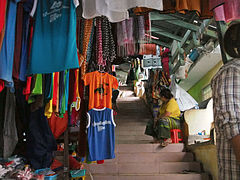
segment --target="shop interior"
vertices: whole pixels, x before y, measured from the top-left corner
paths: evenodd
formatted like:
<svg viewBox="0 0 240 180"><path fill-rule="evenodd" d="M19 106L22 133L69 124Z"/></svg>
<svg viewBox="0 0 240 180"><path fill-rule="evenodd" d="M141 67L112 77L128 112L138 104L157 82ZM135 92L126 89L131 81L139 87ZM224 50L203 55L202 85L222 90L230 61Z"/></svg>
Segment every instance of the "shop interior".
<svg viewBox="0 0 240 180"><path fill-rule="evenodd" d="M51 179L120 180L151 179L217 180L217 154L215 138L211 81L218 70L231 59L223 49L223 36L230 22L237 19L236 11L239 15L240 2L235 7L231 6L235 1L217 4L210 0L151 0L147 2L140 0L129 2L125 0L121 3L113 0L80 0L41 1L37 0L0 0L0 7L0 93L0 179ZM152 142L152 137L144 134L148 121L158 116L159 109L162 103L160 95L163 88L169 88L181 111L181 127L171 132L172 143L164 147Z"/></svg>

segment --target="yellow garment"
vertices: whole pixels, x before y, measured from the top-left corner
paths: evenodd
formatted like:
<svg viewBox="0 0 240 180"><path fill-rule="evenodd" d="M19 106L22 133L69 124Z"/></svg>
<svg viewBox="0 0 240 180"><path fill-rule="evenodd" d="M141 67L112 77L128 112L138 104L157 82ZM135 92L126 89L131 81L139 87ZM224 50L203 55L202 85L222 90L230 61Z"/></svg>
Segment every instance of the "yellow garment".
<svg viewBox="0 0 240 180"><path fill-rule="evenodd" d="M171 117L176 118L180 116L180 110L178 105L175 99L174 98L170 99L167 103L163 103L161 107L159 109L159 114L160 116L166 114L164 113L168 112L172 114L168 117Z"/></svg>
<svg viewBox="0 0 240 180"><path fill-rule="evenodd" d="M52 99L46 104L45 108L45 112L44 114L47 118L51 118L53 112Z"/></svg>

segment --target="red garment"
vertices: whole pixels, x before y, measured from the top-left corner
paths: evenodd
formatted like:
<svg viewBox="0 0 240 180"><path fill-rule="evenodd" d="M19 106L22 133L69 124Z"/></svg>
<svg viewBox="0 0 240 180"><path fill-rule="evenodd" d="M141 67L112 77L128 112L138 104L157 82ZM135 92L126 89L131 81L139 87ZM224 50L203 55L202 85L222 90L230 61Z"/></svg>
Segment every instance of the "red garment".
<svg viewBox="0 0 240 180"><path fill-rule="evenodd" d="M168 48L166 48L162 55L162 63L164 72L167 74L167 78L169 79L170 78L169 63L169 55L168 55L170 51Z"/></svg>
<svg viewBox="0 0 240 180"><path fill-rule="evenodd" d="M63 167L63 164L59 161L55 159L54 159L52 164L50 168L52 169L50 170L58 169L56 168Z"/></svg>
<svg viewBox="0 0 240 180"><path fill-rule="evenodd" d="M82 80L81 73L81 69L79 72L79 79L78 77L79 83L78 85L79 95L82 100L84 93L84 81Z"/></svg>
<svg viewBox="0 0 240 180"><path fill-rule="evenodd" d="M55 108L54 110L55 112L59 112L59 107L58 109L59 105L59 72L55 72L54 76L53 87L53 99L52 103L54 108Z"/></svg>
<svg viewBox="0 0 240 180"><path fill-rule="evenodd" d="M81 163L76 160L75 158L70 155L69 156L69 166L71 170L77 170L81 169Z"/></svg>
<svg viewBox="0 0 240 180"><path fill-rule="evenodd" d="M53 134L56 139L66 130L68 123L68 113L65 113L63 118L61 118L55 115L57 114L53 113L52 114L52 115L50 119L48 119L48 122Z"/></svg>
<svg viewBox="0 0 240 180"><path fill-rule="evenodd" d="M30 97L31 89L31 84L32 78L30 75L28 78L27 76L27 81L26 86L23 90L23 95L26 95L26 101L28 101L29 95Z"/></svg>
<svg viewBox="0 0 240 180"><path fill-rule="evenodd" d="M13 70L12 74L15 79L19 79L20 68L21 52L22 48L22 44L23 28L22 29L23 23L23 2L19 2L17 5L17 10L16 23L16 27L17 31L15 33L15 40L14 57Z"/></svg>
<svg viewBox="0 0 240 180"><path fill-rule="evenodd" d="M78 70L76 69L70 69L69 80L69 95L68 104L70 105L73 103L71 102L76 102L77 98L77 92L76 94L77 84L78 82L76 81L77 77L77 74Z"/></svg>
<svg viewBox="0 0 240 180"><path fill-rule="evenodd" d="M156 44L140 44L140 48L139 53L141 55L150 55L148 54L152 55L156 55Z"/></svg>
<svg viewBox="0 0 240 180"><path fill-rule="evenodd" d="M4 81L2 80L0 80L0 92L4 89L5 85Z"/></svg>
<svg viewBox="0 0 240 180"><path fill-rule="evenodd" d="M1 32L3 28L5 23L5 19L6 11L7 0L0 0L0 32Z"/></svg>
<svg viewBox="0 0 240 180"><path fill-rule="evenodd" d="M78 120L80 119L79 116L79 111L76 111L75 108L72 108L71 120L71 124L73 125L77 125Z"/></svg>
<svg viewBox="0 0 240 180"><path fill-rule="evenodd" d="M104 160L99 160L98 159L97 164L103 164L104 162Z"/></svg>

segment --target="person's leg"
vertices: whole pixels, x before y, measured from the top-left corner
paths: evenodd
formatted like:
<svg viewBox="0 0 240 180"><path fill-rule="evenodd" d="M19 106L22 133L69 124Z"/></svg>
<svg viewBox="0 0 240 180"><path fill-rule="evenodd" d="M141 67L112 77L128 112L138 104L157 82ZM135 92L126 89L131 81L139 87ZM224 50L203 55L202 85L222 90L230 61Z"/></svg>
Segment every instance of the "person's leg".
<svg viewBox="0 0 240 180"><path fill-rule="evenodd" d="M145 133L145 134L153 137L153 141L150 143L158 143L159 141L157 138L156 134L154 130L154 120L150 119L152 120L149 120L146 126Z"/></svg>
<svg viewBox="0 0 240 180"><path fill-rule="evenodd" d="M161 147L162 146L166 146L170 143L172 142L170 136L170 122L169 118L161 118L163 119L159 119L156 125L156 132L158 139L162 140L160 142Z"/></svg>

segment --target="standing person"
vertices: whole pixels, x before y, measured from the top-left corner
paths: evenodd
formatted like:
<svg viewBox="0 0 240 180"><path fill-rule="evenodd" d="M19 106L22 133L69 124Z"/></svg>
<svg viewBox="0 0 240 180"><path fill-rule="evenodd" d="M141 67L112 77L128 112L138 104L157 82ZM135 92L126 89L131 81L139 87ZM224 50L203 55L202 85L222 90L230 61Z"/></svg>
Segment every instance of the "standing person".
<svg viewBox="0 0 240 180"><path fill-rule="evenodd" d="M236 23L231 25L230 25L227 31L224 36L224 46L225 50L233 59L224 65L215 76L212 81L213 98L214 120L216 135L217 154L218 158L218 164L219 180L240 180L240 58L240 23Z"/></svg>
<svg viewBox="0 0 240 180"><path fill-rule="evenodd" d="M171 144L170 131L172 129L179 129L180 127L180 115L181 113L179 107L170 90L168 89L162 89L160 93L160 98L163 103L159 109L159 111L158 115L154 120L150 120L147 124L145 132L146 135L148 135L152 136L154 140L153 142L156 143L160 143L160 145L165 146L167 146L170 142Z"/></svg>

